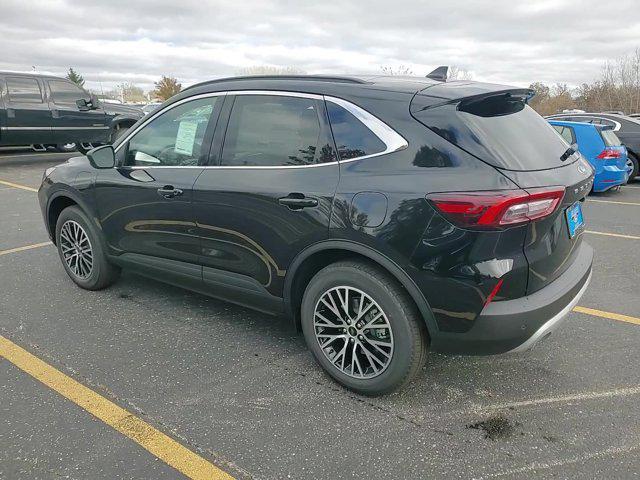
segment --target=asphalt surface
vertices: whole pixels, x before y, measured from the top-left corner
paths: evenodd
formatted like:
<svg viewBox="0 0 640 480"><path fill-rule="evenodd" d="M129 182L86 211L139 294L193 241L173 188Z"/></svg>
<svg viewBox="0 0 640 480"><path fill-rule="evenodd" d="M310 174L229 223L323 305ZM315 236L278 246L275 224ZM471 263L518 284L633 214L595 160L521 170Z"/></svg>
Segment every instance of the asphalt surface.
<svg viewBox="0 0 640 480"><path fill-rule="evenodd" d="M640 325L572 312L561 329L529 353L491 357L432 356L417 381L401 392L375 399L358 396L338 386L316 366L302 339L281 320L126 273L112 288L98 292L82 291L66 276L53 245L0 256L0 334L157 428L238 478L274 479L367 478L636 478L640 476L640 367ZM127 438L0 357L0 478L22 479L43 478L183 478L179 473ZM640 239L586 233L585 238L596 250L593 281L579 306L640 317L639 275ZM47 241L35 193L0 184L0 251ZM640 182L616 192L592 196L584 207L588 230L640 237ZM30 156L12 154L0 156L0 180L37 188L44 169L66 157L54 154Z"/></svg>

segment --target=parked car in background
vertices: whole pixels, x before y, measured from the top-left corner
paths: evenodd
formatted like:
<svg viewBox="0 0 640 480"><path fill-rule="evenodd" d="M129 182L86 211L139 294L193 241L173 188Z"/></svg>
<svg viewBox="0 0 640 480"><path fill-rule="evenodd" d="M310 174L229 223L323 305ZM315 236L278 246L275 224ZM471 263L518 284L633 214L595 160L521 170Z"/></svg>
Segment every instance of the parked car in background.
<svg viewBox="0 0 640 480"><path fill-rule="evenodd" d="M611 127L616 135L627 149L628 155L627 164L631 169L631 174L628 181L631 181L640 174L640 119L624 115L605 113L563 113L549 116L545 118L567 121L592 123Z"/></svg>
<svg viewBox="0 0 640 480"><path fill-rule="evenodd" d="M116 142L46 171L38 194L44 220L67 274L81 289L98 290L114 283L122 266L154 278L273 314L285 314L302 332L317 362L340 383L363 394L380 394L400 387L421 371L427 348L448 353L487 354L526 350L553 331L584 293L591 277L593 250L583 239L584 221L580 205L590 190L594 171L526 102L532 90L466 81L443 82L429 78L285 76L234 78L208 82L187 88L149 115ZM81 171L87 180L78 189L76 179Z"/></svg>
<svg viewBox="0 0 640 480"><path fill-rule="evenodd" d="M633 118L640 118L640 113L635 113L633 114L628 115Z"/></svg>
<svg viewBox="0 0 640 480"><path fill-rule="evenodd" d="M67 79L53 76L4 72L0 72L0 146L31 145L54 146L60 149L71 149L71 143L84 154L93 146L113 142L138 120L143 116L141 109L100 102L97 98Z"/></svg>
<svg viewBox="0 0 640 480"><path fill-rule="evenodd" d="M583 157L587 159L595 171L593 187L593 192L602 192L626 183L631 172L631 168L627 163L628 156L627 149L623 146L611 127L589 123L583 123L555 120L549 120L549 122L568 144L576 147Z"/></svg>
<svg viewBox="0 0 640 480"><path fill-rule="evenodd" d="M151 113L157 109L161 104L162 103L148 103L142 107L142 110L145 115L147 115Z"/></svg>

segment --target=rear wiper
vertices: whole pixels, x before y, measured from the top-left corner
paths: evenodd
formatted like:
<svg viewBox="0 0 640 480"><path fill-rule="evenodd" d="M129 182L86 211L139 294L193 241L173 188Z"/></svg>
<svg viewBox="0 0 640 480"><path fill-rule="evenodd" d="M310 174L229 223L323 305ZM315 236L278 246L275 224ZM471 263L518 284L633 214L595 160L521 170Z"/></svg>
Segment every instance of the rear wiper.
<svg viewBox="0 0 640 480"><path fill-rule="evenodd" d="M577 146L572 145L560 156L560 160L562 161L566 161L569 157L578 151L577 148Z"/></svg>

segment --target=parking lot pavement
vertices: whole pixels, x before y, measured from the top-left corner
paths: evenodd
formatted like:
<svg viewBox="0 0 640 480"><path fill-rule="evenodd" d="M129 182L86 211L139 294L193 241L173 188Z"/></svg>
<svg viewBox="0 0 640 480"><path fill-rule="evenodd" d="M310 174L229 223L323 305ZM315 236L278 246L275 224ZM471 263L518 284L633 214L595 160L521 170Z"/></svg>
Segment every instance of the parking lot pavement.
<svg viewBox="0 0 640 480"><path fill-rule="evenodd" d="M80 291L66 275L52 245L0 256L0 334L183 445L201 458L239 478L548 478L629 478L640 473L640 420L636 411L640 394L640 325L572 311L564 327L529 353L491 357L431 356L419 380L399 393L374 399L358 396L337 386L315 365L300 336L290 331L284 321L126 273L111 289L98 292ZM178 472L133 441L40 383L7 360L0 360L0 417L6 428L0 430L0 478L49 478L52 472L72 478L176 478ZM591 197L584 208L589 230L631 238L584 233L596 252L593 282L579 305L640 318L637 265L640 255L640 220L640 188L632 187L621 192ZM1 187L2 250L47 240L33 191ZM36 188L46 163L3 166L0 159L0 179Z"/></svg>

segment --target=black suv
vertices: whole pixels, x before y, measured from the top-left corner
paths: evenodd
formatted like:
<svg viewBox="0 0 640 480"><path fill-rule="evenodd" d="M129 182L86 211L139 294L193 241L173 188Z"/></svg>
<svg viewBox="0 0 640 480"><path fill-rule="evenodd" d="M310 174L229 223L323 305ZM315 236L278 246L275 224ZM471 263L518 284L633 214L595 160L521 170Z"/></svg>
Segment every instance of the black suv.
<svg viewBox="0 0 640 480"><path fill-rule="evenodd" d="M78 150L85 153L91 148L90 144L112 143L138 120L144 116L141 109L125 106L105 104L69 80L60 77L4 72L0 72L0 147L36 144L61 148L64 144L75 143Z"/></svg>
<svg viewBox="0 0 640 480"><path fill-rule="evenodd" d="M615 113L563 113L548 116L545 118L560 120L588 123L605 126L612 129L623 144L627 147L628 155L627 166L632 169L628 182L632 182L640 173L640 119Z"/></svg>
<svg viewBox="0 0 640 480"><path fill-rule="evenodd" d="M593 251L582 239L583 223L580 203L591 189L592 169L527 103L531 90L471 82L441 82L424 77L237 77L192 86L135 125L114 146L104 146L46 171L38 194L45 222L69 277L82 288L96 290L112 284L122 266L159 280L273 314L284 314L301 329L315 358L332 377L353 390L370 395L388 392L410 380L422 367L428 347L439 352L489 354L524 350L549 334L583 294L590 280Z"/></svg>

